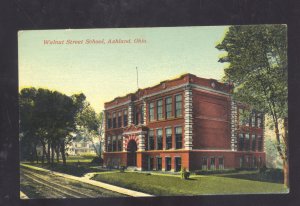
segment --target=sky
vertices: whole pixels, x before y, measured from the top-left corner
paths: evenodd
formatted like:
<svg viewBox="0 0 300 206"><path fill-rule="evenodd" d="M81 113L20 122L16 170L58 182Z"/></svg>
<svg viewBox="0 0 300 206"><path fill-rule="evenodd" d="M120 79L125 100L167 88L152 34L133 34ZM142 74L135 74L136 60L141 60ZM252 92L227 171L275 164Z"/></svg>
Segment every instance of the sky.
<svg viewBox="0 0 300 206"><path fill-rule="evenodd" d="M113 100L116 96L122 96L135 91L139 88L153 86L164 80L171 79L185 73L191 73L201 77L220 80L224 73L225 64L219 63L218 59L224 52L218 51L215 47L224 37L228 27L224 26L208 26L204 27L172 27L150 28L97 29L35 30L19 31L18 36L19 70L19 90L28 87L45 88L59 91L68 95L83 92L94 109L99 112L104 108L104 102ZM118 39L131 43L108 43ZM71 44L67 42L76 40L77 44ZM45 44L50 41L55 40L54 44ZM94 40L98 43L86 43ZM137 76L136 67L138 71L138 86L137 83Z"/></svg>

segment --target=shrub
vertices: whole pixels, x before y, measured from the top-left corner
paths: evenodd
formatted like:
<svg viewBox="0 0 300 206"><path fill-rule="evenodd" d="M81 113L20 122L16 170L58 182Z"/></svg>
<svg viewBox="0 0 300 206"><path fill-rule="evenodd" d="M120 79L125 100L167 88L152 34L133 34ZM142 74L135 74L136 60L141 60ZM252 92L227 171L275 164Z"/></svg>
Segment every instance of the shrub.
<svg viewBox="0 0 300 206"><path fill-rule="evenodd" d="M121 165L119 169L120 169L120 172L124 172L126 168L126 167L127 166Z"/></svg>
<svg viewBox="0 0 300 206"><path fill-rule="evenodd" d="M181 171L181 178L184 179L188 179L190 175L190 172L187 172L185 168L182 168Z"/></svg>
<svg viewBox="0 0 300 206"><path fill-rule="evenodd" d="M184 174L184 179L189 179L190 174L191 173L186 171Z"/></svg>
<svg viewBox="0 0 300 206"><path fill-rule="evenodd" d="M93 164L100 164L100 166L103 162L103 159L100 157L97 156L93 158L91 162Z"/></svg>
<svg viewBox="0 0 300 206"><path fill-rule="evenodd" d="M260 174L260 179L263 180L268 180L274 182L283 182L283 173L282 169L265 168L264 170L260 171L259 176Z"/></svg>
<svg viewBox="0 0 300 206"><path fill-rule="evenodd" d="M197 170L193 172L197 175L206 175L221 174L225 174L237 172L239 170L233 169L228 169L224 170Z"/></svg>
<svg viewBox="0 0 300 206"><path fill-rule="evenodd" d="M259 168L259 172L261 173L265 173L267 171L267 167L266 166L262 166L264 167Z"/></svg>

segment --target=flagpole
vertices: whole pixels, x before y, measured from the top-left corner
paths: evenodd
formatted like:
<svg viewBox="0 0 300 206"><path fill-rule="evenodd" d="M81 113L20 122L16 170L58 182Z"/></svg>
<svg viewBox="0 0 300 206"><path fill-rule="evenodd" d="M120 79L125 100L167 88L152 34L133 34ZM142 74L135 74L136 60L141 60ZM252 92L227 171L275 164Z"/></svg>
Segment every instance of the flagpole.
<svg viewBox="0 0 300 206"><path fill-rule="evenodd" d="M138 68L136 67L137 80L137 89L139 89L138 78Z"/></svg>

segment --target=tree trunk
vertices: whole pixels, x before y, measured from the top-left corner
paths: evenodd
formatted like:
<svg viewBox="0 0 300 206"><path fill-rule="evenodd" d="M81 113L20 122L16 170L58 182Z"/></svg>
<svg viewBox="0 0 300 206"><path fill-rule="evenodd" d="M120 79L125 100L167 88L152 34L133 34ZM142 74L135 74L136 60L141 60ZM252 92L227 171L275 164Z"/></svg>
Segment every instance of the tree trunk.
<svg viewBox="0 0 300 206"><path fill-rule="evenodd" d="M43 166L44 164L45 152L45 148L43 144L42 148L43 146L42 155L42 159L41 160Z"/></svg>
<svg viewBox="0 0 300 206"><path fill-rule="evenodd" d="M54 161L54 157L55 151L54 150L54 146L55 145L51 144L51 164L53 167Z"/></svg>
<svg viewBox="0 0 300 206"><path fill-rule="evenodd" d="M34 150L36 159L37 165L39 163L39 159L37 149L37 147L36 144L34 149L35 151Z"/></svg>
<svg viewBox="0 0 300 206"><path fill-rule="evenodd" d="M59 152L60 154L59 150L59 146L58 144L55 151L56 153L56 160L58 164L60 160L59 159Z"/></svg>
<svg viewBox="0 0 300 206"><path fill-rule="evenodd" d="M63 142L61 146L60 145L61 156L62 154L63 165L66 165L66 161L65 150L65 146Z"/></svg>
<svg viewBox="0 0 300 206"><path fill-rule="evenodd" d="M102 142L100 140L99 145L99 157L102 158Z"/></svg>
<svg viewBox="0 0 300 206"><path fill-rule="evenodd" d="M41 137L39 140L40 144L41 142L42 148L42 155L41 160L42 166L44 163L44 159L45 161L44 157L45 159L46 149L45 144L43 140L42 139Z"/></svg>
<svg viewBox="0 0 300 206"><path fill-rule="evenodd" d="M46 148L46 147L45 143L41 141L42 147L43 147L42 156L42 161L41 159L42 163L43 165L45 160L45 155L47 155Z"/></svg>
<svg viewBox="0 0 300 206"><path fill-rule="evenodd" d="M101 157L98 151L96 146L93 141L91 141L92 143L93 149L94 147L95 152L98 157Z"/></svg>
<svg viewBox="0 0 300 206"><path fill-rule="evenodd" d="M275 130L275 135L277 143L276 147L277 147L278 152L282 160L286 159L285 158L283 150L282 152L280 137L278 122L277 119L275 122L274 120Z"/></svg>
<svg viewBox="0 0 300 206"><path fill-rule="evenodd" d="M50 164L50 145L49 141L47 145L48 149L47 147L48 153L46 154L47 158L47 163Z"/></svg>
<svg viewBox="0 0 300 206"><path fill-rule="evenodd" d="M277 143L277 149L281 158L283 162L284 183L285 187L289 187L289 167L288 148L288 127L287 118L285 118L284 121L283 130L284 128L284 134L282 135L284 142L285 148L282 149L281 146L280 135L279 130L278 121L275 121L275 131Z"/></svg>

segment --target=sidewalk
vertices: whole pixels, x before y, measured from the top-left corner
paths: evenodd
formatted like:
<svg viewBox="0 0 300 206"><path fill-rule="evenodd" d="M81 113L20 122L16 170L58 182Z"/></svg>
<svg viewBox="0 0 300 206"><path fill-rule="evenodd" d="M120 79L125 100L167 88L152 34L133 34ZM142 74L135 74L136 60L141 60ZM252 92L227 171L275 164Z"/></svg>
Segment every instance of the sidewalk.
<svg viewBox="0 0 300 206"><path fill-rule="evenodd" d="M20 192L20 199L29 199L29 197L21 191Z"/></svg>
<svg viewBox="0 0 300 206"><path fill-rule="evenodd" d="M116 192L126 195L136 197L151 197L155 195L152 195L124 188L117 186L112 185L105 183L88 179L94 174L88 175L88 174L83 177L77 177L75 176L62 173L56 172L42 168L37 167L29 165L23 164L21 164L22 166L33 169L46 172L50 172L50 173L55 175L58 176L74 180L89 184L94 186L99 187Z"/></svg>

